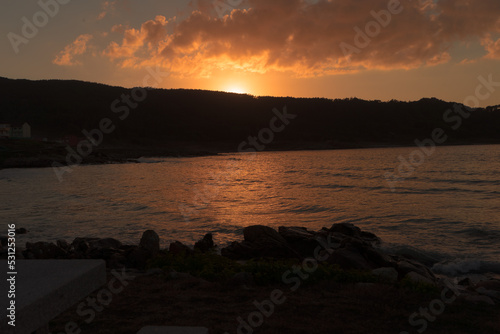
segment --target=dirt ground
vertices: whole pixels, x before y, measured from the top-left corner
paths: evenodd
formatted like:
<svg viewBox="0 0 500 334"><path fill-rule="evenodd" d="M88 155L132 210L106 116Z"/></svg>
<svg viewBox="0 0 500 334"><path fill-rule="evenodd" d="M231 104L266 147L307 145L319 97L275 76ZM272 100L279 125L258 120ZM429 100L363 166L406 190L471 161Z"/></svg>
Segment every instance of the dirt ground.
<svg viewBox="0 0 500 334"><path fill-rule="evenodd" d="M474 305L458 299L449 304L432 302L440 296L426 293L417 293L404 288L381 284L370 285L356 284L343 284L327 281L308 286L303 284L294 291L290 290L293 285L285 285L269 287L244 286L223 282L211 283L200 279L189 277L168 280L162 275L150 276L138 276L119 292L118 284L114 285L115 293L97 292L90 296L96 298L99 311L93 312L86 300L73 307L50 323L50 330L52 334L69 333L136 334L143 326L206 326L211 334L236 333L290 333L294 334L325 333L417 333L421 332L446 334L473 333L500 333L500 306ZM413 327L409 322L409 316L423 308L428 308L433 305L438 315L417 316L413 318ZM261 312L254 304L254 300L261 303L266 300ZM444 310L439 310L439 305L444 305ZM239 321L239 316L246 324Z"/></svg>

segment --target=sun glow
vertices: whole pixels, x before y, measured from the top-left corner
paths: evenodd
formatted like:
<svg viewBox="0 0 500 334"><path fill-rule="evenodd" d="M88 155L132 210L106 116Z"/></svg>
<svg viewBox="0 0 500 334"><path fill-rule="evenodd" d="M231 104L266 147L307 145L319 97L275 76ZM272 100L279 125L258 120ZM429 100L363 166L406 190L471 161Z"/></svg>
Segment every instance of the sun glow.
<svg viewBox="0 0 500 334"><path fill-rule="evenodd" d="M225 89L223 90L230 93L245 94L248 92L243 88L241 86L233 85L234 86L229 86Z"/></svg>

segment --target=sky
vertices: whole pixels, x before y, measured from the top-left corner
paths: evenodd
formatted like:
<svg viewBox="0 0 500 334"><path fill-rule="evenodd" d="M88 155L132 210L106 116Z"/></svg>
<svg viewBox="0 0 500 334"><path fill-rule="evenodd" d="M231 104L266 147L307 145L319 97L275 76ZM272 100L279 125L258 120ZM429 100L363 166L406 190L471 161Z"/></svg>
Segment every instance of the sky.
<svg viewBox="0 0 500 334"><path fill-rule="evenodd" d="M145 77L153 70L164 74L159 87L215 90L270 96L345 98L355 97L371 100L397 100L410 101L433 97L480 107L500 104L500 1L495 0L165 0L1 0L0 27L3 36L0 43L0 76L16 79L74 79L126 87L146 86Z"/></svg>

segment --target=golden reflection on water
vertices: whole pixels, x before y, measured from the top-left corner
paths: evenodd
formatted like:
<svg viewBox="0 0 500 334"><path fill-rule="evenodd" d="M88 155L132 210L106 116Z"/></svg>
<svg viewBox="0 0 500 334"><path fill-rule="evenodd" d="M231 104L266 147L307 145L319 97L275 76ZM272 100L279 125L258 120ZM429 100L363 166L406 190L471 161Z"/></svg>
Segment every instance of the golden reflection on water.
<svg viewBox="0 0 500 334"><path fill-rule="evenodd" d="M473 252L478 243L490 241L500 247L500 239L481 239L461 232L470 228L500 231L499 194L500 146L478 146L474 147L442 147L409 177L399 183L394 194L386 182L384 174L397 168L398 156L409 156L413 148L401 148L331 151L276 152L253 154L230 154L211 157L157 159L161 162L120 165L84 166L77 168L60 184L49 169L26 171L0 171L15 181L6 183L0 178L1 186L12 196L3 203L6 220L12 219L34 231L28 238L72 240L75 236L108 236L136 243L145 229L154 229L162 236L163 244L176 240L192 243L207 232L213 232L218 243L240 239L242 227L254 224L262 224L272 226L304 226L314 230L339 222L350 222L378 234L385 240L437 250L450 249L465 252Z"/></svg>

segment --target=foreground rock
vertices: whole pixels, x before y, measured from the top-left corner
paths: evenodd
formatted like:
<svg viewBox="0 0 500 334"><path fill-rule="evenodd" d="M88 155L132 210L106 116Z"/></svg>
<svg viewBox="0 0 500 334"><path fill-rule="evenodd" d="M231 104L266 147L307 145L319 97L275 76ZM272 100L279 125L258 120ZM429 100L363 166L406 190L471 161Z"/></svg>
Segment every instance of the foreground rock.
<svg viewBox="0 0 500 334"><path fill-rule="evenodd" d="M235 260L247 259L264 257L281 258L301 258L300 254L290 246L284 238L275 230L269 227L260 225L246 227L243 232L244 234L244 241L240 242L234 242L229 246L221 250L222 255Z"/></svg>

